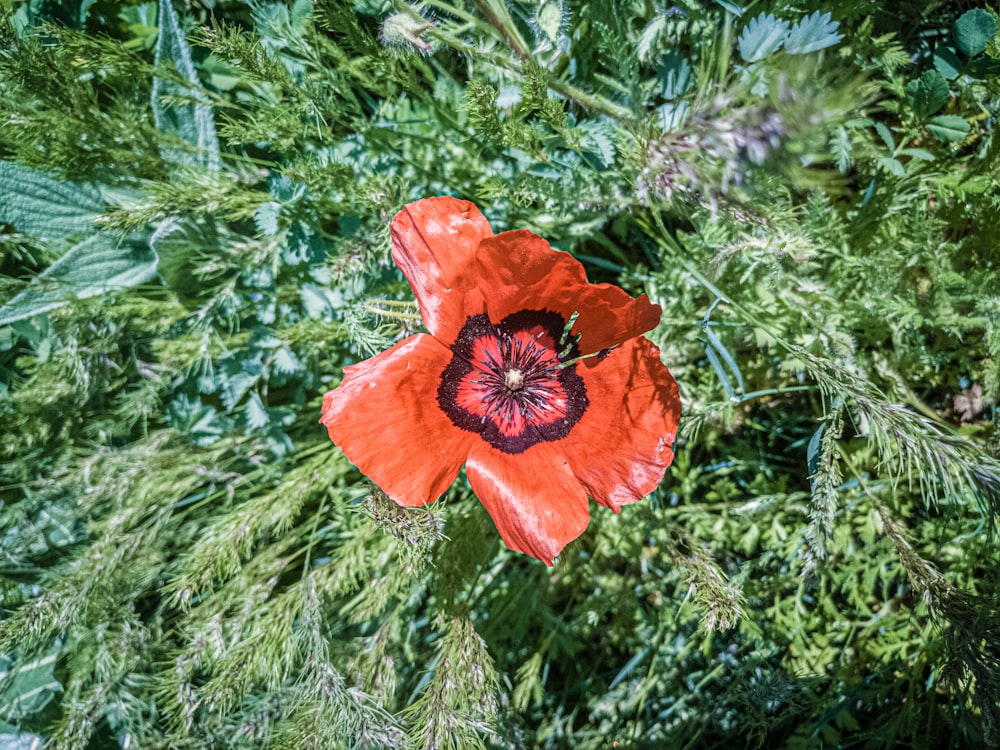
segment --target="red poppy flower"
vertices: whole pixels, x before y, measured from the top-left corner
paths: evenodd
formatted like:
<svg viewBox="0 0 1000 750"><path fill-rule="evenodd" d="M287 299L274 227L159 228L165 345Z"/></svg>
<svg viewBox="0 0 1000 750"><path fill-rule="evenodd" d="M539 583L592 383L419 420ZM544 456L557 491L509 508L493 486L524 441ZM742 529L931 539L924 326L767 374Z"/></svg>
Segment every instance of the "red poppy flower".
<svg viewBox="0 0 1000 750"><path fill-rule="evenodd" d="M589 497L614 511L647 495L659 484L673 457L672 446L680 413L678 385L660 359L657 347L640 335L657 325L662 311L643 295L635 299L613 284L588 284L583 266L568 254L553 250L544 239L524 229L495 235L475 204L448 197L425 199L406 206L391 222L392 256L412 286L428 334L415 334L369 360L347 367L341 385L324 396L322 422L346 456L402 507L422 506L434 502L455 480L464 464L469 482L509 547L549 564L565 545L582 534L589 523Z"/></svg>

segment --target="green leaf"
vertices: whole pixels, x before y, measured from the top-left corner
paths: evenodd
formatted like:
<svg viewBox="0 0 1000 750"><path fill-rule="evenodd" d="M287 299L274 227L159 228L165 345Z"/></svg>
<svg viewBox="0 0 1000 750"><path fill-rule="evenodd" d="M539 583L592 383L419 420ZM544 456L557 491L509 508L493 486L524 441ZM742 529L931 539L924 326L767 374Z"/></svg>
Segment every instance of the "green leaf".
<svg viewBox="0 0 1000 750"><path fill-rule="evenodd" d="M975 56L983 52L987 42L993 41L996 34L996 21L990 13L980 8L968 11L958 18L954 25L953 31L959 51L970 57Z"/></svg>
<svg viewBox="0 0 1000 750"><path fill-rule="evenodd" d="M594 120L584 120L579 125L579 129L585 134L581 141L581 149L597 157L603 167L610 167L614 162L616 152L612 129L606 122Z"/></svg>
<svg viewBox="0 0 1000 750"><path fill-rule="evenodd" d="M674 99L686 93L693 84L693 77L691 65L683 55L674 49L662 55L656 67L657 78L659 82L662 96L666 99Z"/></svg>
<svg viewBox="0 0 1000 750"><path fill-rule="evenodd" d="M916 148L905 148L897 152L901 155L906 155L919 160L928 161L934 161L936 157L930 152L924 149Z"/></svg>
<svg viewBox="0 0 1000 750"><path fill-rule="evenodd" d="M882 139L890 151L895 151L895 144L894 139L888 127L883 122L876 122L874 126L876 131Z"/></svg>
<svg viewBox="0 0 1000 750"><path fill-rule="evenodd" d="M259 206L254 216L254 223L264 236L274 236L278 234L279 228L279 219L281 212L281 204L274 201L270 201Z"/></svg>
<svg viewBox="0 0 1000 750"><path fill-rule="evenodd" d="M255 392L251 392L247 404L245 413L247 426L252 429L258 429L266 425L270 422L270 417L259 395Z"/></svg>
<svg viewBox="0 0 1000 750"><path fill-rule="evenodd" d="M0 308L0 326L57 308L73 300L92 297L114 290L136 285L149 279L156 273L158 258L149 241L132 238L123 241L109 233L101 233L90 237L75 245L26 288Z"/></svg>
<svg viewBox="0 0 1000 750"><path fill-rule="evenodd" d="M194 64L177 15L170 0L161 0L159 6L160 30L156 50L155 62L158 67L171 63L190 86L180 84L159 76L154 77L151 98L154 120L158 129L166 133L172 134L191 144L195 150L165 147L160 150L164 158L177 163L195 163L206 167L217 168L220 160L219 147L211 108L204 103L190 104L166 103L162 100L167 97L195 98L204 102L204 96L197 94L200 84Z"/></svg>
<svg viewBox="0 0 1000 750"><path fill-rule="evenodd" d="M922 120L934 114L942 108L949 98L949 91L947 82L942 74L936 70L928 70L918 79L910 82L906 87L906 94L907 100L916 117Z"/></svg>
<svg viewBox="0 0 1000 750"><path fill-rule="evenodd" d="M738 44L741 56L745 62L755 62L761 60L781 48L785 41L789 27L786 21L778 19L774 15L762 13L749 22L739 37Z"/></svg>
<svg viewBox="0 0 1000 750"><path fill-rule="evenodd" d="M62 687L53 674L57 658L62 647L57 643L52 646L47 653L24 663L11 663L7 657L0 657L0 682L5 688L0 695L0 711L6 718L23 718L39 712L49 703L57 692L61 692Z"/></svg>
<svg viewBox="0 0 1000 750"><path fill-rule="evenodd" d="M0 223L11 224L18 232L42 238L59 239L78 234L88 234L98 231L94 221L104 210L104 203L99 192L93 187L60 180L36 170L9 162L0 162Z"/></svg>
<svg viewBox="0 0 1000 750"><path fill-rule="evenodd" d="M948 142L959 142L963 140L970 131L970 124L963 118L956 115L939 115L931 119L927 125L928 129L937 139Z"/></svg>
<svg viewBox="0 0 1000 750"><path fill-rule="evenodd" d="M831 13L821 14L817 11L803 19L790 30L785 41L785 50L790 54L804 54L817 51L834 45L842 39L843 35L836 33L840 23L831 20Z"/></svg>
<svg viewBox="0 0 1000 750"><path fill-rule="evenodd" d="M727 0L715 0L716 4L724 8L724 9L738 17L742 16L744 10L736 4Z"/></svg>
<svg viewBox="0 0 1000 750"><path fill-rule="evenodd" d="M666 27L668 19L665 14L658 14L653 21L648 24L641 34L637 43L636 50L637 57L641 60L645 61L658 42Z"/></svg>
<svg viewBox="0 0 1000 750"><path fill-rule="evenodd" d="M878 161L893 175L899 177L905 176L905 170L902 164L897 159L890 157L880 157Z"/></svg>
<svg viewBox="0 0 1000 750"><path fill-rule="evenodd" d="M963 66L954 49L941 45L936 48L934 52L934 67L948 80L953 80L959 76L963 70Z"/></svg>
<svg viewBox="0 0 1000 750"><path fill-rule="evenodd" d="M0 750L37 750L43 746L46 741L38 735L26 732L19 731L17 727L9 724L0 722Z"/></svg>

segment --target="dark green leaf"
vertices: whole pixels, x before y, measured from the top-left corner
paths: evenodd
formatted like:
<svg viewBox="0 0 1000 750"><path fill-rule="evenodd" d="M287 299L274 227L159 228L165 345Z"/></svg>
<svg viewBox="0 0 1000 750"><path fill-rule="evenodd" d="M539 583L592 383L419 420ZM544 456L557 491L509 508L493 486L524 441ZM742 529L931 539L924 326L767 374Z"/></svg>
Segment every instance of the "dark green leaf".
<svg viewBox="0 0 1000 750"><path fill-rule="evenodd" d="M687 59L679 52L674 49L662 55L656 67L657 78L659 82L662 96L666 99L674 99L688 92L693 84L693 74L691 66Z"/></svg>
<svg viewBox="0 0 1000 750"><path fill-rule="evenodd" d="M172 64L180 75L191 85L184 85L160 76L155 76L152 88L152 108L156 125L161 131L175 135L193 146L191 150L172 148L162 148L164 158L181 163L194 163L208 167L217 167L220 159L219 148L212 111L205 103L165 103L164 97L193 98L201 102L205 99L198 91L200 84L190 51L177 15L170 0L159 0L159 20L160 28L155 59L157 66Z"/></svg>
<svg viewBox="0 0 1000 750"><path fill-rule="evenodd" d="M30 168L7 162L0 162L0 222L12 225L17 231L41 238L59 239L73 235L89 234L96 231L95 220L104 211L104 203L99 192L93 187L64 181Z"/></svg>
<svg viewBox="0 0 1000 750"><path fill-rule="evenodd" d="M949 98L949 91L947 82L942 74L936 70L928 70L918 79L909 83L906 88L907 100L916 117L922 120L934 114L942 108Z"/></svg>
<svg viewBox="0 0 1000 750"><path fill-rule="evenodd" d="M970 131L970 125L964 118L954 115L942 115L932 118L928 123L927 128L934 136L940 140L948 142L958 142L963 140Z"/></svg>
<svg viewBox="0 0 1000 750"><path fill-rule="evenodd" d="M974 9L968 11L958 18L953 29L958 49L970 58L983 52L987 42L993 41L996 33L996 21L990 13L982 9Z"/></svg>
<svg viewBox="0 0 1000 750"><path fill-rule="evenodd" d="M158 260L155 252L148 241L136 238L121 240L108 232L93 236L72 247L29 286L0 308L0 326L60 307L73 299L84 299L114 290L137 285L152 278L156 272Z"/></svg>

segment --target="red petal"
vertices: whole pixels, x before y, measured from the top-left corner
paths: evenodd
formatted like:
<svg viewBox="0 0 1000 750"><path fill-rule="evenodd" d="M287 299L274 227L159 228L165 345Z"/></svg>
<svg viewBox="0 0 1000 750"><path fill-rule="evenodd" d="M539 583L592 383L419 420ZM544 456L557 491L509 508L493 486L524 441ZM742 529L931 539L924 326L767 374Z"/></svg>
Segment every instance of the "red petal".
<svg viewBox="0 0 1000 750"><path fill-rule="evenodd" d="M494 235L487 220L473 203L449 197L436 197L407 204L395 217L391 225L393 259L408 280L419 304L423 321L428 330L446 345L453 342L469 314L482 313L482 300L477 287L475 253L481 240Z"/></svg>
<svg viewBox="0 0 1000 750"><path fill-rule="evenodd" d="M417 334L370 359L346 368L342 383L324 396L321 423L327 426L331 438L349 459L401 506L421 506L434 502L454 481L467 457L475 436L454 426L438 405L437 394L440 376L452 357L451 352L430 335Z"/></svg>
<svg viewBox="0 0 1000 750"><path fill-rule="evenodd" d="M573 475L563 453L551 444L539 444L516 456L503 453L478 440L472 448L466 469L468 478L473 490L492 518L502 538L511 549L534 557L549 565L565 546L584 532L589 524L589 504L583 488Z"/></svg>
<svg viewBox="0 0 1000 750"><path fill-rule="evenodd" d="M480 243L477 255L480 288L491 319L495 324L508 315L524 309L547 309L561 314L568 320L573 313L579 313L572 331L581 335L579 346L582 354L594 353L640 335L656 326L661 316L661 307L650 303L645 294L634 299L617 286L606 284L588 284L584 267L568 253L553 250L544 239L526 230L517 230L499 234Z"/></svg>
<svg viewBox="0 0 1000 750"><path fill-rule="evenodd" d="M622 505L638 501L658 486L673 458L671 447L675 439L681 408L677 383L660 359L658 347L641 337L627 342L604 358L588 358L577 364L577 371L584 380L591 404L571 433L561 442L574 474L585 486L589 495L600 504L619 512Z"/></svg>

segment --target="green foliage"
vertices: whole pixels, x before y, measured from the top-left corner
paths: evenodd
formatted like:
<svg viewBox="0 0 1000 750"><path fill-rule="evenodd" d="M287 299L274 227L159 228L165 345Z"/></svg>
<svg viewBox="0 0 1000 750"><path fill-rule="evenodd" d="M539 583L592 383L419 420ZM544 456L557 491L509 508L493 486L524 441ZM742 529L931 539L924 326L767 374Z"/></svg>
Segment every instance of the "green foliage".
<svg viewBox="0 0 1000 750"><path fill-rule="evenodd" d="M415 6L365 1L179 3L17 0L0 5L0 739L4 747L548 748L769 747L980 747L1000 744L1000 614L996 526L1000 510L1000 313L997 23L993 8L947 3L884 11L865 1L772 4L751 17L733 3L429 2ZM477 200L497 229L529 227L587 263L592 281L612 281L663 306L663 323L650 334L681 386L684 416L674 464L655 494L617 515L596 508L589 529L551 569L507 551L462 478L436 507L403 510L357 473L317 425L322 397L346 366L385 348L420 325L407 286L389 259L388 221L405 202L445 192Z"/></svg>

